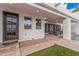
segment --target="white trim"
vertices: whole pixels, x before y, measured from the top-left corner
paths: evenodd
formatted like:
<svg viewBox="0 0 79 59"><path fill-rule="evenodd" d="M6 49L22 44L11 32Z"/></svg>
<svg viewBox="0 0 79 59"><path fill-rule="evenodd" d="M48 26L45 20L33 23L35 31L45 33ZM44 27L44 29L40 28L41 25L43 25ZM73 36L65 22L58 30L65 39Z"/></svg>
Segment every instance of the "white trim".
<svg viewBox="0 0 79 59"><path fill-rule="evenodd" d="M66 17L65 16L58 13L54 11L52 11L39 5L32 3L31 4L27 3L27 4L35 7L46 11L50 13L52 13L62 17Z"/></svg>

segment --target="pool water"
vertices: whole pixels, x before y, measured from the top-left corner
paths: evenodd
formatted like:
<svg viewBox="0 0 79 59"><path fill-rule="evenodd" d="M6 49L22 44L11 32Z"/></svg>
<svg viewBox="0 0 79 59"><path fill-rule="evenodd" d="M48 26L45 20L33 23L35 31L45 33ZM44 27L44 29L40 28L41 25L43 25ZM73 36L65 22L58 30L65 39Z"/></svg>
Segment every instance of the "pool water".
<svg viewBox="0 0 79 59"><path fill-rule="evenodd" d="M79 42L79 35L74 35L73 37L72 35L72 40L78 40Z"/></svg>

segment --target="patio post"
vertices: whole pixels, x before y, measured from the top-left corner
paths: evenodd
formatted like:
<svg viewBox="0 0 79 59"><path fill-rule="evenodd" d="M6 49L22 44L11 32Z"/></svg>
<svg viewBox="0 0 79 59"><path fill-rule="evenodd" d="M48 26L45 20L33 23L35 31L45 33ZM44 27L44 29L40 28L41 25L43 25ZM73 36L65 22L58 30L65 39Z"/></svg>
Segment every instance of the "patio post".
<svg viewBox="0 0 79 59"><path fill-rule="evenodd" d="M71 18L65 18L67 19L63 20L63 39L71 40Z"/></svg>

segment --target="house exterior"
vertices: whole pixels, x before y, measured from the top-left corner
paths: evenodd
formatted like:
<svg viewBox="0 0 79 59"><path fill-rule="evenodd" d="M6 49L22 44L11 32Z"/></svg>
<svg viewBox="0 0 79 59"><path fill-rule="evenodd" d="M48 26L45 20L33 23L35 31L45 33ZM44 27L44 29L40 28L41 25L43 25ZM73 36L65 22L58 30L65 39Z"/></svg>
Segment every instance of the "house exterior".
<svg viewBox="0 0 79 59"><path fill-rule="evenodd" d="M6 43L18 41L24 41L31 40L40 39L44 38L46 34L60 35L60 33L62 34L63 38L64 39L73 40L71 39L72 35L72 32L76 33L73 35L79 35L79 30L78 32L79 26L78 28L79 24L79 19L78 21L79 17L77 15L72 13L63 7L63 4L53 3L42 3L34 4L18 3L20 4L15 3L11 4L7 3L2 3L4 4L0 4L0 43ZM72 23L75 23L76 26L72 25ZM74 30L72 30L73 28ZM75 29L74 28L75 26Z"/></svg>

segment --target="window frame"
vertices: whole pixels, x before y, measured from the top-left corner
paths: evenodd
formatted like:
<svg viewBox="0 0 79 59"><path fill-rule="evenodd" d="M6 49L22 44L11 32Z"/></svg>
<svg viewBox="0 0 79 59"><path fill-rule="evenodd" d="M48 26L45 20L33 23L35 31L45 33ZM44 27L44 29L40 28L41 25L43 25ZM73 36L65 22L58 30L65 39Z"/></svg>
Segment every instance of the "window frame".
<svg viewBox="0 0 79 59"><path fill-rule="evenodd" d="M32 29L32 17L24 16L24 29ZM27 23L27 21L28 21L28 22ZM28 23L29 22L31 23ZM30 24L30 25L29 26L29 24ZM28 27L27 28L27 26L28 26Z"/></svg>
<svg viewBox="0 0 79 59"><path fill-rule="evenodd" d="M37 17L36 22L36 29L41 29L42 27L42 23L41 19L38 19Z"/></svg>

